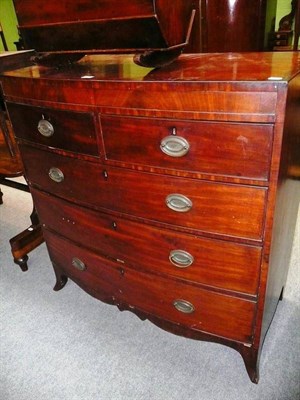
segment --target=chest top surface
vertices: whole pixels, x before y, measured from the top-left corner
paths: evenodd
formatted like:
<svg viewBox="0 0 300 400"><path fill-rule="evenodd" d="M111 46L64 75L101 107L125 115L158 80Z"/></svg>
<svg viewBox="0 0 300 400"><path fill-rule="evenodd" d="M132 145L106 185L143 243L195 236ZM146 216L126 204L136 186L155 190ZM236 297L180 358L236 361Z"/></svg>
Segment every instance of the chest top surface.
<svg viewBox="0 0 300 400"><path fill-rule="evenodd" d="M1 76L1 82L6 101L41 101L64 106L68 104L73 107L98 107L101 112L121 112L129 115L160 116L176 118L250 122L271 122L282 120L284 114L277 109L281 92L285 97L290 81L296 82L298 86L299 79L293 79L300 71L300 52L237 53L191 54L182 55L171 64L162 68L147 68L136 65L130 55L89 55L74 64L58 68L36 65L4 72Z"/></svg>
<svg viewBox="0 0 300 400"><path fill-rule="evenodd" d="M120 55L94 55L86 56L81 60L71 65L59 68L40 66L36 65L7 72L2 75L19 78L54 80L109 81L150 82L203 82L207 83L226 82L228 87L235 83L249 82L262 83L270 83L270 87L291 80L300 70L300 52L266 52L264 53L226 53L192 54L181 55L178 60L163 68L147 68L136 65L132 60L132 56Z"/></svg>

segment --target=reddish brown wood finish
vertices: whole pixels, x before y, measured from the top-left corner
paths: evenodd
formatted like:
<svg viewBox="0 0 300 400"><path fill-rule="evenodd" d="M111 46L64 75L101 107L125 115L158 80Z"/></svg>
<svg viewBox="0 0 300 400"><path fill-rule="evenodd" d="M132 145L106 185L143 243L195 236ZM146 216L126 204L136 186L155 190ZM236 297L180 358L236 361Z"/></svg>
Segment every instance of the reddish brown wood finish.
<svg viewBox="0 0 300 400"><path fill-rule="evenodd" d="M97 141L94 124L94 117L92 113L83 113L57 110L53 109L37 107L30 107L26 105L14 104L6 103L10 111L10 116L14 123L14 130L17 137L43 145L94 156L99 156L99 152L97 146ZM52 136L48 137L43 136L38 130L38 122L44 119L50 122L53 127L54 132Z"/></svg>
<svg viewBox="0 0 300 400"><path fill-rule="evenodd" d="M23 176L24 170L18 147L4 106L2 89L0 80L0 183L5 184L25 191L29 191L27 185L8 180L6 178ZM30 216L32 225L10 240L11 249L14 261L24 272L28 269L27 265L28 253L33 250L44 241L42 235L41 228L34 213ZM10 69L14 69L31 65L30 58L34 52L32 51L22 51L18 52L6 52L0 53L0 73ZM3 204L3 194L0 187L0 204Z"/></svg>
<svg viewBox="0 0 300 400"><path fill-rule="evenodd" d="M0 85L0 178L21 176L23 173L23 167L21 162L19 153L10 124L5 113L2 90ZM22 66L30 65L29 57L33 54L33 51L24 51L22 52L0 52L0 73L12 69Z"/></svg>
<svg viewBox="0 0 300 400"><path fill-rule="evenodd" d="M28 50L24 51L17 51L19 52L10 51L0 52L0 73L6 71L21 68L19 67L24 67L27 65L32 65L30 58L34 55L34 51L32 50Z"/></svg>
<svg viewBox="0 0 300 400"><path fill-rule="evenodd" d="M40 51L62 51L64 44L70 48L70 36L74 38L73 50L86 50L95 52L111 48L115 52L121 48L134 50L134 48L175 46L186 41L190 29L191 9L195 9L195 15L187 51L191 53L206 52L235 51L263 51L264 45L266 8L269 0L253 0L250 8L247 0L237 0L233 2L228 0L189 0L168 2L164 0L134 0L130 1L110 0L102 0L95 2L91 0L65 0L55 3L43 0L38 2L31 0L14 0L20 28L28 48L34 48ZM114 36L114 31L121 31L118 36ZM139 35L137 29L141 30Z"/></svg>
<svg viewBox="0 0 300 400"><path fill-rule="evenodd" d="M1 78L5 95L13 111L40 107L54 114L70 112L93 115L98 153L78 152L69 144L62 146L53 136L49 144L26 132L18 134L23 159L42 220L57 279L55 290L60 290L69 276L93 296L124 309L130 309L143 319L147 318L168 331L202 340L221 342L240 351L252 382L258 381L258 361L264 337L273 316L285 281L299 199L299 157L297 146L299 139L299 53L259 53L187 55L162 70L144 70L134 65L127 56L87 57L76 65L58 70L44 67L35 67L7 73ZM178 134L189 133L192 145L187 168L175 160L166 161L152 141L152 135L159 141L173 121L178 127ZM195 264L183 271L173 270L167 258L174 245L195 255ZM181 193L191 198L194 207L188 213L177 213L168 209L164 200L169 193ZM178 298L193 303L196 311L187 316L172 308L171 303ZM50 167L59 167L66 178L60 183L52 182L48 175ZM243 156L237 143L238 131L253 144L253 150L245 146ZM86 271L77 271L71 264L74 257L82 258L87 267ZM193 126L212 127L204 140ZM201 142L204 147L203 159L193 155L193 150ZM71 138L79 144L87 134L78 129L79 139ZM213 145L224 147L224 151L217 152ZM134 255L140 248L141 260ZM81 77L91 73L91 80ZM15 114L11 121L17 126ZM22 107L13 103L28 105Z"/></svg>
<svg viewBox="0 0 300 400"><path fill-rule="evenodd" d="M139 63L159 65L178 56L188 42L195 12L193 0L175 0L171 3L163 0L150 0L134 1L129 4L127 0L110 1L102 0L95 2L88 0L79 0L75 1L64 0L58 5L48 1L16 0L14 2L19 22L19 30L26 48L33 48L39 52L52 54L49 59L48 54L36 59L41 62L53 59L53 53L76 52L80 54L106 52L141 52L147 50L143 57L138 59Z"/></svg>
<svg viewBox="0 0 300 400"><path fill-rule="evenodd" d="M106 160L109 164L124 166L138 165L140 170L146 165L167 169L183 170L216 175L227 175L247 177L257 179L268 180L268 176L272 139L272 125L208 123L202 122L188 122L184 120L173 120L134 118L126 118L118 116L105 116L100 116ZM165 154L160 148L161 142L164 138L172 135L176 137L184 138L190 147L188 153L181 157L173 157Z"/></svg>
<svg viewBox="0 0 300 400"><path fill-rule="evenodd" d="M63 0L56 4L44 0L39 2L38 8L36 2L28 0L14 0L17 15L20 26L27 26L51 24L62 22L76 21L76 16L80 15L82 20L109 19L130 17L138 15L151 15L154 13L153 4L153 0L132 0L125 5L125 1L115 0L99 0L96 2L92 0L77 1L67 0Z"/></svg>
<svg viewBox="0 0 300 400"><path fill-rule="evenodd" d="M12 177L21 176L23 173L23 165L22 165L18 149L16 144L14 138L11 127L5 117L4 112L0 109L0 177Z"/></svg>
<svg viewBox="0 0 300 400"><path fill-rule="evenodd" d="M189 231L213 233L217 235L238 237L260 241L262 237L264 224L264 211L267 192L264 188L251 187L217 183L170 177L127 171L113 167L105 168L100 164L66 157L52 153L42 151L21 145L23 159L25 166L25 170L31 184L56 195L75 202L99 209L110 210L131 216L163 223ZM173 193L179 193L189 198L193 204L189 212L176 212L167 207L166 202L167 196ZM54 167L62 171L65 179L60 183L55 182L49 178L49 170ZM40 168L35 167L40 164ZM147 196L142 195L147 192Z"/></svg>
<svg viewBox="0 0 300 400"><path fill-rule="evenodd" d="M248 0L205 0L201 2L202 4L201 13L202 17L201 21L202 39L202 51L207 52L244 51L262 51L264 47L265 24L267 0L252 0L250 5Z"/></svg>
<svg viewBox="0 0 300 400"><path fill-rule="evenodd" d="M284 81L295 73L297 62L297 53L263 53L235 54L187 55L163 69L151 70L134 66L131 57L125 58L118 56L107 57L101 56L88 57L71 68L57 70L41 67L28 68L19 73L12 71L9 76L18 78L18 91L11 79L5 83L7 99L11 98L15 101L20 98L50 102L46 105L71 103L70 107L89 105L97 105L102 112L147 116L228 121L267 122L274 122L277 97L277 82L267 81L270 76L282 77ZM93 79L83 79L85 75L93 76ZM4 75L2 82L7 81ZM143 86L138 82L143 80ZM222 69L218 68L222 63Z"/></svg>
<svg viewBox="0 0 300 400"><path fill-rule="evenodd" d="M143 311L173 322L199 330L212 333L242 342L250 342L252 334L252 321L255 310L255 302L242 300L235 297L227 296L197 288L167 279L134 271L123 266L119 267L108 260L100 257L46 231L46 242L49 249L52 262L57 265L64 265L64 270L77 283L88 291L99 293L99 297L106 296L109 302L124 302ZM176 299L184 299L194 304L195 310L192 314L181 313L174 308L173 303ZM85 263L86 271L78 271L72 265L72 257L77 257Z"/></svg>
<svg viewBox="0 0 300 400"><path fill-rule="evenodd" d="M185 234L144 224L77 206L34 189L31 190L38 208L40 217L43 222L44 227L68 238L84 247L117 261L122 264L139 270L143 269L157 274L170 275L187 281L230 290L244 294L256 295L258 286L261 248L257 246L242 245L226 241L221 241L209 239L199 236ZM169 261L170 251L179 249L189 252L195 259L191 266L184 268L178 268ZM245 267L245 259L249 260Z"/></svg>

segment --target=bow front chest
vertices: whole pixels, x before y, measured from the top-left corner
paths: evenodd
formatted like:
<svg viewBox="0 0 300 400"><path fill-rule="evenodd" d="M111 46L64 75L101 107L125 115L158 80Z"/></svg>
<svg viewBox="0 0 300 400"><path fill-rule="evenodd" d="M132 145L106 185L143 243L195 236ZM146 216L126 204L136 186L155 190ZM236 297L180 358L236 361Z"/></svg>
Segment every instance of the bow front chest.
<svg viewBox="0 0 300 400"><path fill-rule="evenodd" d="M191 338L219 342L240 351L252 382L258 381L258 361L264 336L270 324L285 283L299 199L300 74L298 53L257 53L229 54L184 55L172 64L162 69L143 68L133 64L131 56L87 56L75 64L58 69L44 66L34 66L4 73L1 79L6 103L20 150L33 197L57 280L55 290L61 289L69 278L90 294L103 301L131 311L168 331Z"/></svg>

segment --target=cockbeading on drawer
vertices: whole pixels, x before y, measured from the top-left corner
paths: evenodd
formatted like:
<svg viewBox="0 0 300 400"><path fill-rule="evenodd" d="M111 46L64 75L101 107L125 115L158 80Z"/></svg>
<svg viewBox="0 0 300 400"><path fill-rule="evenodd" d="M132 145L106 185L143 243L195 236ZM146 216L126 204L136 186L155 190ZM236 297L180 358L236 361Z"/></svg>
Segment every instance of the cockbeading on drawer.
<svg viewBox="0 0 300 400"><path fill-rule="evenodd" d="M71 152L89 155L99 157L99 153L94 121L93 113L64 110L31 106L29 105L8 103L7 105L16 137L42 146L66 150Z"/></svg>
<svg viewBox="0 0 300 400"><path fill-rule="evenodd" d="M174 170L188 172L196 174L207 174L256 179L264 181L268 180L272 147L273 125L207 122L157 118L127 117L122 116L101 114L100 118L104 147L105 162L114 165L129 167L137 167L141 170L148 170L154 167L164 173L166 169L174 173Z"/></svg>
<svg viewBox="0 0 300 400"><path fill-rule="evenodd" d="M187 179L133 171L110 167L105 169L101 164L63 156L54 153L46 152L22 145L21 148L26 167L27 176L31 184L39 187L48 192L71 201L94 208L128 215L132 217L157 223L174 228L201 233L205 232L226 237L236 237L261 241L264 227L264 213L267 194L266 188L241 185L226 184L192 179ZM64 176L63 182L58 183L49 178L49 172L53 168L58 168ZM183 213L180 200L184 198L191 205ZM168 204L171 195L174 201ZM35 165L41 165L38 170Z"/></svg>

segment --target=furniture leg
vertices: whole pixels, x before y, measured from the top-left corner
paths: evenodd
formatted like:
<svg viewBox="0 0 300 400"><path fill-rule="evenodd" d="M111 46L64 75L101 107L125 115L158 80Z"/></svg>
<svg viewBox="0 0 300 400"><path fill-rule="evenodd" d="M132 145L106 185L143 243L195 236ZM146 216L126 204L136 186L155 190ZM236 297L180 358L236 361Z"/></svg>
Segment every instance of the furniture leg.
<svg viewBox="0 0 300 400"><path fill-rule="evenodd" d="M19 265L22 271L28 271L28 268L27 264L28 258L27 254L34 249L44 242L41 226L39 225L31 225L31 226L11 239L10 240L11 250L15 263Z"/></svg>
<svg viewBox="0 0 300 400"><path fill-rule="evenodd" d="M56 283L53 289L54 291L58 291L62 289L66 284L68 280L67 276L62 273L61 269L54 264L53 265L53 266L56 278Z"/></svg>
<svg viewBox="0 0 300 400"><path fill-rule="evenodd" d="M252 382L257 384L259 380L259 354L258 350L251 348L250 348L243 346L243 347L239 349L239 351L244 361L245 366L250 379Z"/></svg>

